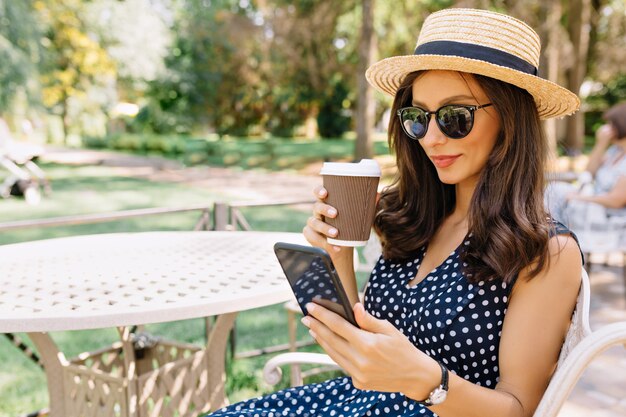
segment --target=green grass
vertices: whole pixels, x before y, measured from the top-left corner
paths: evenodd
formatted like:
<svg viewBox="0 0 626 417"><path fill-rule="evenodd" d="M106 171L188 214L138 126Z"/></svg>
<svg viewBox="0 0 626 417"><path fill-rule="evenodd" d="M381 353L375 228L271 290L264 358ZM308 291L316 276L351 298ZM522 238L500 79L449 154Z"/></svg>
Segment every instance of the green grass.
<svg viewBox="0 0 626 417"><path fill-rule="evenodd" d="M177 207L205 204L209 206L217 199L221 198L220 194L201 188L162 182L153 182L142 179L119 176L113 168L84 166L72 167L51 164L42 166L51 180L53 190L50 196L44 196L39 205L29 206L20 198L12 198L0 201L0 218L2 222L114 211L154 207ZM107 223L46 228L35 228L11 231L3 231L0 235L0 244L12 243L22 241L89 233L118 232L148 230L191 230L199 217L199 213L187 213L131 219Z"/></svg>
<svg viewBox="0 0 626 417"><path fill-rule="evenodd" d="M162 183L120 176L113 168L103 167L47 165L43 167L52 180L53 192L37 206L27 206L22 199L14 198L0 201L0 216L3 222L30 219L151 207L174 207L203 204L210 206L212 202L223 197L216 192L182 184ZM48 400L44 373L4 338L0 336L0 417L13 417L47 407ZM5 231L0 234L0 243L4 244L29 240L90 233L154 230L191 230L200 213L151 216L144 218L99 224ZM288 341L286 312L281 305L241 312L237 319L236 336L238 352L284 343ZM227 394L232 402L275 390L262 382L261 371L268 355L249 359L228 360ZM301 231L309 212L287 207L244 208L243 213L255 230ZM106 346L118 339L115 329L86 331L58 332L52 336L67 357ZM199 319L145 326L149 332L170 339L201 344L204 339L204 322ZM309 337L303 326L299 326L299 337L303 339ZM279 387L287 386L289 379L287 371ZM25 334L18 334L24 341L29 342Z"/></svg>

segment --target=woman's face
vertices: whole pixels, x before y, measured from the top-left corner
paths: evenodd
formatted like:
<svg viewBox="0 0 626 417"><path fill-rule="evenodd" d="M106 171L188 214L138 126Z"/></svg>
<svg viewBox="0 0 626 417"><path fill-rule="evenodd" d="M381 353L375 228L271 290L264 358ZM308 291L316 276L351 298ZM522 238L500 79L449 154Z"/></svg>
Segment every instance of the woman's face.
<svg viewBox="0 0 626 417"><path fill-rule="evenodd" d="M435 116L431 116L426 135L418 141L437 170L440 181L447 184L459 184L466 183L472 185L476 184L496 142L500 128L500 122L498 114L493 106L475 110L473 128L467 136L461 139L450 139L441 132L435 121ZM428 111L435 111L445 105L453 104L472 105L484 105L490 102L486 94L471 75L450 71L443 71L437 70L425 72L414 81L412 88L413 105Z"/></svg>

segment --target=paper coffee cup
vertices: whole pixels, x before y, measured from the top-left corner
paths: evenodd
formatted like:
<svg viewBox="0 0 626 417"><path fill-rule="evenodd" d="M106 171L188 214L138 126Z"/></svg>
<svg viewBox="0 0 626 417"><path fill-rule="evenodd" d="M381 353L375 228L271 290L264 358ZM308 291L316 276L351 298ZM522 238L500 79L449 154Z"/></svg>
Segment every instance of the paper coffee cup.
<svg viewBox="0 0 626 417"><path fill-rule="evenodd" d="M323 184L328 192L326 203L336 208L338 213L335 218L326 218L325 222L338 230L337 238L327 238L329 243L340 246L365 246L369 238L375 215L377 189L381 174L381 170L376 161L369 159L364 159L357 163L324 163L320 173L323 177Z"/></svg>

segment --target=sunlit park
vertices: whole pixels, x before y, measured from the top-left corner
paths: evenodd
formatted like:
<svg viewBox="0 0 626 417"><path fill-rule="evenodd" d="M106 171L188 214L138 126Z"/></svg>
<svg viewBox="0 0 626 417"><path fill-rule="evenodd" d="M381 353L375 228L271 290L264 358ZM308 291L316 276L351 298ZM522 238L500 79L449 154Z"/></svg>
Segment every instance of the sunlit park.
<svg viewBox="0 0 626 417"><path fill-rule="evenodd" d="M365 69L384 57L412 54L420 27L429 14L448 7L480 8L506 13L524 21L537 30L542 44L539 75L578 94L581 108L573 115L544 122L551 157L545 169L547 181L565 181L582 190L590 184L586 169L607 110L626 101L626 2L617 0L0 0L0 264L18 289L17 296L0 285L0 309L9 319L22 310L47 304L45 296L32 295L49 281L62 281L63 262L80 257L85 267L90 263L103 283L110 271L121 275L124 267L113 258L107 266L98 252L78 244L68 253L55 243L98 235L127 236L126 241L145 235L144 248L125 246L111 253L130 258L145 256L146 273L138 277L139 295L120 287L110 291L128 297L195 296L193 289L157 283L167 273L158 268L161 240L194 234L274 232L297 239L310 215L323 163L376 159L382 170L380 187L392 184L397 167L386 136L393 98L373 89L365 80ZM62 357L54 380L39 338L28 327L0 327L0 417L59 415L72 416L188 416L204 414L214 394L205 384L222 393L232 403L304 382L322 381L342 372L310 364L297 369L286 364L279 382L272 386L262 374L267 360L285 351L323 352L299 323L301 314L277 295L247 308L242 303L232 329L218 335L232 313L188 312L174 320L150 310L145 321L96 322L83 317L75 328L52 323L49 331L38 330ZM590 318L592 331L626 320L626 220L597 226L585 212L575 219L589 246L584 246L591 287ZM589 359L554 416L626 417L626 350L617 345ZM190 276L209 272L210 249L188 249L179 265ZM62 290L67 305L109 296L93 294L89 285L75 289L73 284ZM357 282L364 287L374 262L366 247L358 249ZM203 369L216 357L225 370L225 380L209 383ZM129 375L129 353L139 362L150 349L159 350ZM263 283L263 274L250 270L245 290ZM258 255L233 242L240 260ZM10 270L8 262L24 266L23 271ZM44 259L60 270L46 271ZM210 342L219 346L202 356ZM143 404L137 411L131 402L138 399ZM51 397L56 395L56 408L51 413ZM34 285L29 274L40 274ZM216 275L229 273L216 267Z"/></svg>

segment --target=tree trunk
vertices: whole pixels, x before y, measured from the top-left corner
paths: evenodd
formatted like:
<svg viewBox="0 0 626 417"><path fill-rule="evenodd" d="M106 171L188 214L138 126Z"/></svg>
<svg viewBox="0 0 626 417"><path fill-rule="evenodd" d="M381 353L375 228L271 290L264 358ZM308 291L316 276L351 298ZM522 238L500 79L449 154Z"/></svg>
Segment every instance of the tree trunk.
<svg viewBox="0 0 626 417"><path fill-rule="evenodd" d="M373 90L366 81L365 74L366 69L371 65L375 51L375 37L373 25L373 13L375 0L362 0L362 21L361 36L359 46L359 61L357 79L358 99L356 116L355 121L357 137L355 145L355 160L359 160L363 158L371 158L373 155L373 142L372 133L374 124L375 110L375 103L373 97Z"/></svg>
<svg viewBox="0 0 626 417"><path fill-rule="evenodd" d="M578 94L586 73L587 65L587 59L589 48L591 16L591 4L590 0L573 0L570 2L569 19L569 34L573 47L574 63L567 73L568 78L567 83L568 89ZM568 149L578 152L582 149L584 136L584 116L583 112L578 112L567 119L565 144Z"/></svg>
<svg viewBox="0 0 626 417"><path fill-rule="evenodd" d="M542 37L546 43L545 49L545 53L541 55L541 60L540 67L543 71L542 76L551 81L558 84L558 80L560 71L560 55L561 41L560 37L561 27L560 21L562 14L561 0L551 0L543 3L544 22L546 23L542 26ZM557 156L557 120L553 118L546 121L544 125L548 142L550 154L553 159Z"/></svg>
<svg viewBox="0 0 626 417"><path fill-rule="evenodd" d="M63 135L63 145L67 146L68 134L69 130L69 126L68 103L68 97L66 97L62 100L62 104L61 108L62 108L61 116Z"/></svg>

